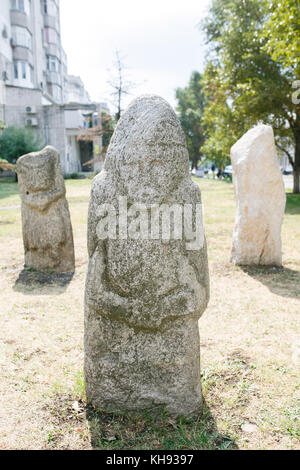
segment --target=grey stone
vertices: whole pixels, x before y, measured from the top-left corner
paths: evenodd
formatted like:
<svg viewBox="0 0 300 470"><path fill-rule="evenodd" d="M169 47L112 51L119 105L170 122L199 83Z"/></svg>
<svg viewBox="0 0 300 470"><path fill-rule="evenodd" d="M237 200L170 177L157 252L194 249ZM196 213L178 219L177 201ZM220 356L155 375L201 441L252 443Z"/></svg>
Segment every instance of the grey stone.
<svg viewBox="0 0 300 470"><path fill-rule="evenodd" d="M75 272L73 236L68 205L65 195L66 193L64 181L61 170L59 154L55 148L48 146L39 152L31 153L23 156L17 160L17 169L20 193L22 204L22 224L25 255L25 266L41 271L50 271L62 273Z"/></svg>
<svg viewBox="0 0 300 470"><path fill-rule="evenodd" d="M231 149L231 157L233 172L233 177L237 206L231 259L234 264L241 265L272 265L281 266L282 262L281 241L281 227L285 210L286 198L283 178L279 166L272 127L267 125L259 125L247 132Z"/></svg>
<svg viewBox="0 0 300 470"><path fill-rule="evenodd" d="M147 95L134 100L119 122L110 143L103 171L93 180L88 219L88 243L89 261L85 297L85 369L86 391L88 399L95 407L110 410L143 410L161 406L166 408L171 415L192 415L200 410L202 401L200 375L200 347L198 321L207 306L209 295L209 280L205 236L196 248L187 249L186 239L136 239L120 236L121 228L119 218L135 204L145 204L149 215L150 208L154 205L190 204L194 208L201 203L200 189L189 177L189 159L184 135L175 113L166 101L156 96ZM99 208L108 203L116 210L118 226L116 239L99 237L99 225L104 214ZM126 198L126 207L120 206L120 197Z"/></svg>

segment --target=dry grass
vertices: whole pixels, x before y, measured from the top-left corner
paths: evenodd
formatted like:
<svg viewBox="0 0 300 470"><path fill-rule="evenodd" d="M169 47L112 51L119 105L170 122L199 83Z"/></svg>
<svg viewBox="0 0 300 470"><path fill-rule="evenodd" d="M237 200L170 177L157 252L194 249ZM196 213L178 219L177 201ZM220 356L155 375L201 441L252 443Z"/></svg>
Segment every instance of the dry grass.
<svg viewBox="0 0 300 470"><path fill-rule="evenodd" d="M203 389L206 405L202 416L196 421L169 419L166 415L146 414L138 416L123 416L98 413L86 407L82 372L83 352L83 294L87 258L86 247L86 223L90 180L66 181L76 248L76 272L71 282L49 284L48 278L36 280L34 273L28 273L29 284L22 283L23 255L19 201L16 184L0 182L0 246L2 258L0 269L0 366L1 374L0 405L0 449L88 449L93 447L112 449L169 449L173 448L192 449L202 448L281 449L299 448L300 431L299 426L300 402L299 384L300 244L300 197L290 195L283 227L284 269L241 269L230 265L229 260L235 209L232 184L205 180L200 181L203 197L211 276L211 301L200 322Z"/></svg>

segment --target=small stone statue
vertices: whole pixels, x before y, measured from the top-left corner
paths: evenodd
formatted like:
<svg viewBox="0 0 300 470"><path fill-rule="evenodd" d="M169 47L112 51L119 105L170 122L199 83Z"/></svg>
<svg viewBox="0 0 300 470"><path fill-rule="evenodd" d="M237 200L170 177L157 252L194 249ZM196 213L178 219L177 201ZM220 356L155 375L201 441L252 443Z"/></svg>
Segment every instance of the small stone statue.
<svg viewBox="0 0 300 470"><path fill-rule="evenodd" d="M237 207L231 259L234 264L241 265L265 265L282 266L282 258L281 228L286 204L286 198L283 178L279 166L272 127L267 125L259 125L247 132L231 149L231 157L233 172L233 178Z"/></svg>
<svg viewBox="0 0 300 470"><path fill-rule="evenodd" d="M117 125L107 153L104 169L93 181L88 220L88 240L89 262L86 284L85 307L85 373L87 398L95 407L110 410L141 410L164 406L171 415L191 415L199 412L202 402L200 372L200 346L198 322L207 305L209 297L209 283L206 244L203 229L200 189L189 176L189 158L184 134L175 113L166 101L157 96L147 95L134 100ZM192 224L187 222L193 211ZM161 229L157 225L161 218Z"/></svg>
<svg viewBox="0 0 300 470"><path fill-rule="evenodd" d="M43 150L25 155L17 160L17 170L20 194L22 202L22 224L25 255L25 266L40 271L52 271L56 273L72 273L75 269L73 237L68 204L65 196L66 192L64 181L61 170L59 154L55 148L48 146Z"/></svg>

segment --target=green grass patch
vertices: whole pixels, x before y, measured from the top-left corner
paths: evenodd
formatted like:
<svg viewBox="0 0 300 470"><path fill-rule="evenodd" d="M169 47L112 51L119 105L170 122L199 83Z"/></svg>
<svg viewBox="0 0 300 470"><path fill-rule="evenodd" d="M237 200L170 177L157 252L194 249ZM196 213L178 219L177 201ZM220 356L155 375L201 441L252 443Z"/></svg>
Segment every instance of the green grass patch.
<svg viewBox="0 0 300 470"><path fill-rule="evenodd" d="M286 213L289 214L300 214L300 194L287 193Z"/></svg>
<svg viewBox="0 0 300 470"><path fill-rule="evenodd" d="M11 205L15 204L20 203L19 192L18 187L18 183L15 182L13 178L0 178L0 205Z"/></svg>
<svg viewBox="0 0 300 470"><path fill-rule="evenodd" d="M136 450L155 449L174 450L205 450L226 449L235 448L235 444L232 438L217 431L214 421L208 409L205 406L200 416L193 419L183 418L175 419L168 416L163 410L155 409L142 413L135 414L131 413L124 414L114 413L110 413L88 409L87 414L92 440L92 444L94 448L109 450L133 449Z"/></svg>

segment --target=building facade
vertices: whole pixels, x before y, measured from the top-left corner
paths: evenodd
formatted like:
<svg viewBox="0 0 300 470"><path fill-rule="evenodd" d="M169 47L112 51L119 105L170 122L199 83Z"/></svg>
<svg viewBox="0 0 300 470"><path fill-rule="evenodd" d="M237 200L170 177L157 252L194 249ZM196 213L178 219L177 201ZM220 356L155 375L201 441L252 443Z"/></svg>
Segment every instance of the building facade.
<svg viewBox="0 0 300 470"><path fill-rule="evenodd" d="M85 118L86 114L100 112L101 105L92 102L81 81L80 77L68 76L67 67L67 57L62 47L60 23L59 0L0 0L0 118L6 126L31 127L45 145L50 144L55 146L60 152L62 166L64 173L69 173L88 170L82 165L87 159L91 160L93 153L93 144L83 150L81 144L77 142L77 137L86 125ZM93 165L87 169L93 170Z"/></svg>

